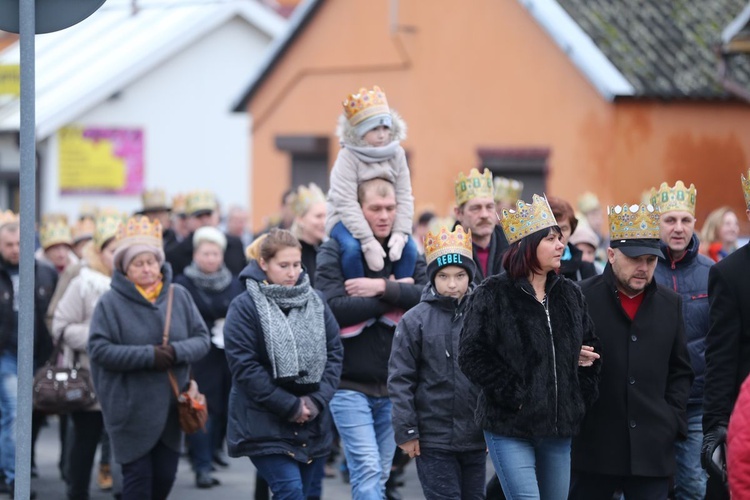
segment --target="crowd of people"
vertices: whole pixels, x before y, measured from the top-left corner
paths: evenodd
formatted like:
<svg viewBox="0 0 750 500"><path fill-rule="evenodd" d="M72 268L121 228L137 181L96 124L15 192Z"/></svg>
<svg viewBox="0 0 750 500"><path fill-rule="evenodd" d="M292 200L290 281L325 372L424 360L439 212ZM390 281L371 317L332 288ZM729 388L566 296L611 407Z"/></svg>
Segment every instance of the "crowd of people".
<svg viewBox="0 0 750 500"><path fill-rule="evenodd" d="M355 500L398 499L398 466L412 459L427 499L665 499L738 498L750 496L750 386L743 383L750 370L750 312L743 305L748 293L749 247L738 248L738 216L725 206L712 212L698 234L695 215L697 189L680 181L651 188L643 200L603 208L594 193L584 193L575 203L540 193L523 194L523 183L476 169L456 173L454 213L445 219L427 211L416 216L403 140L407 126L377 86L346 97L338 129L341 149L331 171L329 193L313 184L285 192L282 212L257 236L249 233L243 211L232 207L222 223L215 193L197 190L169 200L161 189L143 193L143 205L132 217L111 209L85 209L71 228L64 216L47 213L40 223L36 270L35 366L40 368L61 345L60 366L90 368L98 400L89 407L60 416L60 468L69 500L89 499L91 471L98 466L97 485L124 500L166 499L175 480L180 453L187 452L198 489L221 487L213 468L227 466L229 457L249 457L257 472L255 498L311 500L323 497L322 480L340 449ZM19 217L8 211L0 214L0 490L12 493L15 479ZM170 376L181 390L198 390L206 396L209 417L204 428L183 438ZM48 416L34 410L32 443ZM750 219L750 180L740 177ZM488 455L496 474L485 478Z"/></svg>

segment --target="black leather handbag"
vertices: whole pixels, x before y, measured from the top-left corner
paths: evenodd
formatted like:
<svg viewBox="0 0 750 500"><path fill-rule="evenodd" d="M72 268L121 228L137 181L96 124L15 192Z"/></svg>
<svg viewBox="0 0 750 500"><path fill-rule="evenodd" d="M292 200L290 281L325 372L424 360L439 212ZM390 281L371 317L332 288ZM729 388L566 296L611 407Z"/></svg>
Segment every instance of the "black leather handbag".
<svg viewBox="0 0 750 500"><path fill-rule="evenodd" d="M73 367L69 368L56 367L59 355L62 351L64 331L57 341L52 354L44 366L36 371L33 382L33 408L46 413L67 413L85 409L95 404L97 399L89 370L80 367L78 353L75 353Z"/></svg>

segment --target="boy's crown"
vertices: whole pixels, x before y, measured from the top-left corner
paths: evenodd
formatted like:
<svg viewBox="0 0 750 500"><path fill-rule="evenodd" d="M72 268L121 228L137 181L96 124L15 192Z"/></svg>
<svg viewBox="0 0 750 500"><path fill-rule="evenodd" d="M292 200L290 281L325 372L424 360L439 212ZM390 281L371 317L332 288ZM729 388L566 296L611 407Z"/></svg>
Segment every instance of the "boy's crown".
<svg viewBox="0 0 750 500"><path fill-rule="evenodd" d="M430 231L426 234L424 243L425 253L425 257L428 265L439 257L449 254L459 254L473 260L472 238L470 229L466 233L461 225L457 225L454 231L451 232L446 226L442 226L436 234Z"/></svg>
<svg viewBox="0 0 750 500"><path fill-rule="evenodd" d="M319 202L325 202L326 198L321 188L314 183L310 183L309 187L302 185L298 187L294 200L292 204L292 209L295 214L299 216L303 215L310 207L312 205Z"/></svg>
<svg viewBox="0 0 750 500"><path fill-rule="evenodd" d="M558 225L546 197L544 197L534 194L532 204L527 204L522 200L518 200L516 204L516 210L502 209L501 225L504 233L509 243L513 243L531 234L543 229Z"/></svg>
<svg viewBox="0 0 750 500"><path fill-rule="evenodd" d="M610 206L607 209L611 240L646 239L659 239L659 220L660 214L659 210L650 204L631 205L625 204L620 205Z"/></svg>
<svg viewBox="0 0 750 500"><path fill-rule="evenodd" d="M674 187L670 187L665 181L660 185L659 189L652 188L649 200L650 204L658 208L660 213L677 210L682 211L689 211L694 217L695 213L696 197L697 192L695 187L692 183L688 189L681 180L678 180Z"/></svg>
<svg viewBox="0 0 750 500"><path fill-rule="evenodd" d="M116 239L120 245L125 240L131 244L140 242L146 245L160 247L162 246L162 227L160 222L156 219L152 220L145 216L139 216L135 217L131 217L125 221L119 223L116 232Z"/></svg>
<svg viewBox="0 0 750 500"><path fill-rule="evenodd" d="M494 198L494 187L491 170L485 169L481 175L476 168L471 168L468 178L463 172L460 172L455 183L455 190L456 206L460 206L472 199L483 197Z"/></svg>
<svg viewBox="0 0 750 500"><path fill-rule="evenodd" d="M372 91L362 87L357 94L351 94L342 102L344 109L345 115L351 125L355 126L366 119L376 115L385 114L389 114L390 112L385 93L377 86L373 86Z"/></svg>
<svg viewBox="0 0 750 500"><path fill-rule="evenodd" d="M39 237L42 248L46 250L48 248L55 245L62 244L72 246L73 241L72 238L71 230L66 221L59 218L53 218L52 220L48 220L41 225Z"/></svg>
<svg viewBox="0 0 750 500"><path fill-rule="evenodd" d="M515 202L520 199L524 184L518 180L501 177L495 177L494 182L494 200L497 202L517 203Z"/></svg>

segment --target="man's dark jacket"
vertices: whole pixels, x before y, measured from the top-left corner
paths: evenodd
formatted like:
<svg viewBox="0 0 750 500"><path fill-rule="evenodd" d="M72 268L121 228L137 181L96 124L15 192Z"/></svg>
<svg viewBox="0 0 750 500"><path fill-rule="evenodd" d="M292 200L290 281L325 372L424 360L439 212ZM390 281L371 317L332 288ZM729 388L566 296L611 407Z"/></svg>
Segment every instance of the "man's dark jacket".
<svg viewBox="0 0 750 500"><path fill-rule="evenodd" d="M52 338L45 322L45 316L57 284L58 274L54 268L42 262L35 261L35 307L34 312L35 320L34 365L38 366L44 363L52 353ZM7 270L7 263L0 257L0 349L16 353L18 345L18 332L17 315L13 309L14 293L10 276Z"/></svg>
<svg viewBox="0 0 750 500"><path fill-rule="evenodd" d="M583 261L583 252L573 245L569 243L567 245L571 255L570 259L565 260L561 260L560 274L573 281L581 281L597 275L596 269L593 263L585 261Z"/></svg>
<svg viewBox="0 0 750 500"><path fill-rule="evenodd" d="M667 477L675 472L674 441L687 435L686 406L693 376L686 344L680 296L652 281L646 288L644 299L632 321L620 304L613 270L608 263L602 275L583 281L581 285L601 344L602 368L598 400L587 413L578 436L573 440L572 467L575 472L625 476Z"/></svg>
<svg viewBox="0 0 750 500"><path fill-rule="evenodd" d="M673 258L667 245L662 243L661 248L665 258L660 258L654 276L657 283L676 292L682 297L683 313L688 350L695 378L692 385L688 404L693 405L699 405L703 404L705 363L705 340L709 327L708 279L710 267L715 263L705 256L698 253L700 242L695 234L684 256L677 261Z"/></svg>
<svg viewBox="0 0 750 500"><path fill-rule="evenodd" d="M393 405L392 418L396 443L400 445L414 439L419 439L421 449L432 448L452 452L483 451L486 446L481 428L474 423L474 415L479 389L472 384L458 367L458 350L467 296L460 302L450 297L438 295L433 286L429 285L424 289L421 302L406 313L397 327L392 347L389 365L388 393Z"/></svg>
<svg viewBox="0 0 750 500"><path fill-rule="evenodd" d="M473 283L478 285L487 277L499 274L503 272L502 261L505 253L509 247L508 241L500 225L496 225L493 231L489 248L489 255L487 265L487 274L484 273L476 252L477 246L473 244L473 259L476 265L476 271L474 275ZM454 230L460 224L457 222L454 226Z"/></svg>
<svg viewBox="0 0 750 500"><path fill-rule="evenodd" d="M726 427L741 385L750 372L750 245L745 245L716 264L710 269L708 282L710 326L706 341L706 364L703 427L705 433L720 425Z"/></svg>
<svg viewBox="0 0 750 500"><path fill-rule="evenodd" d="M193 233L191 233L180 242L166 249L166 260L171 264L174 276L176 277L182 274L184 270L193 260ZM238 237L225 234L227 240L227 244L224 256L224 262L234 277L238 276L242 271L246 265L246 258L242 242Z"/></svg>
<svg viewBox="0 0 750 500"><path fill-rule="evenodd" d="M395 325L382 320L384 315L398 310L405 312L419 303L422 291L426 280L426 264L422 257L418 258L413 276L415 284L406 284L387 280L392 273L392 264L386 256L384 269L379 272L374 272L365 267L366 278L386 278L386 291L381 297L351 297L347 295L340 260L340 250L337 242L332 239L321 245L317 258L316 283L315 287L322 292L341 328L376 319L358 335L342 339L344 350L344 357L340 388L359 391L373 397L384 397L388 395L387 390L388 365Z"/></svg>

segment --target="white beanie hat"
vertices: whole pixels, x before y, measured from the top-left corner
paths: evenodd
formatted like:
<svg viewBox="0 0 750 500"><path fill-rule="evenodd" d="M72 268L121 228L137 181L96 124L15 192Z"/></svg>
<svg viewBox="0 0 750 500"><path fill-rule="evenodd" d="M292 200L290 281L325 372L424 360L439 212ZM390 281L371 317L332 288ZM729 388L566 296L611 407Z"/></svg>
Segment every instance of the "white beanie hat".
<svg viewBox="0 0 750 500"><path fill-rule="evenodd" d="M219 246L224 252L227 244L226 236L221 231L214 227L205 226L196 230L193 235L193 249L198 248L199 244L203 242L210 242Z"/></svg>

